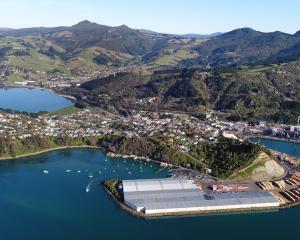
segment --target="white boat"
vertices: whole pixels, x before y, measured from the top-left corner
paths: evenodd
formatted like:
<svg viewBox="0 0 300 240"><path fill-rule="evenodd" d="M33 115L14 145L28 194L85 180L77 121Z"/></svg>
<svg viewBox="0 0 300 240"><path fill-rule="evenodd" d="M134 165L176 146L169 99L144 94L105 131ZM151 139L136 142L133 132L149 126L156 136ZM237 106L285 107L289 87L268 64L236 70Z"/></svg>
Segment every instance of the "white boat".
<svg viewBox="0 0 300 240"><path fill-rule="evenodd" d="M50 173L46 170L43 170L44 175L45 174L46 174Z"/></svg>
<svg viewBox="0 0 300 240"><path fill-rule="evenodd" d="M66 170L67 173L71 172L71 170L67 169L69 170Z"/></svg>
<svg viewBox="0 0 300 240"><path fill-rule="evenodd" d="M81 170L78 170L77 173L81 173Z"/></svg>
<svg viewBox="0 0 300 240"><path fill-rule="evenodd" d="M88 193L91 189L91 187L93 183L94 182L98 179L94 179L90 181L86 187L85 191Z"/></svg>

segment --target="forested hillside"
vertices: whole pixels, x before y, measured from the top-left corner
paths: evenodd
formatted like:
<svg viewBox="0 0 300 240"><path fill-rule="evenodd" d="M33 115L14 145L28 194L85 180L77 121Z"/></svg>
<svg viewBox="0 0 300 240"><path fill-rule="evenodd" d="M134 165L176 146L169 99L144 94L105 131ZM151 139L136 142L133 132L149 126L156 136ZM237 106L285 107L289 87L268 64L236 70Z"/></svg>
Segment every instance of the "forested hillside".
<svg viewBox="0 0 300 240"><path fill-rule="evenodd" d="M83 85L75 91L81 92L85 92L86 100L106 109L114 111L135 109L152 110L164 110L183 111L197 113L205 112L206 109L212 109L223 112L231 120L256 120L261 118L272 121L294 123L298 115L300 115L300 77L300 61L296 61L285 64L277 65L270 65L266 67L243 69L224 72L215 70L211 71L203 71L195 69L186 69L180 70L176 69L156 72L150 76L144 76L136 74L122 74L103 79L97 79Z"/></svg>

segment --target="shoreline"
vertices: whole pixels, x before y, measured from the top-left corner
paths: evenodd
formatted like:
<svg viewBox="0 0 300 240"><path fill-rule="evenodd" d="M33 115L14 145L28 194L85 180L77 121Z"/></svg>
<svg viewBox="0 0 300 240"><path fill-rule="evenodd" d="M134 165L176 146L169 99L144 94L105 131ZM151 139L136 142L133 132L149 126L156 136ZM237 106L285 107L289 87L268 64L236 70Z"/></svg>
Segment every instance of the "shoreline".
<svg viewBox="0 0 300 240"><path fill-rule="evenodd" d="M251 136L247 137L248 139L251 138L259 138L268 140L279 141L285 142L289 143L300 144L300 140L288 139L275 137L267 136Z"/></svg>
<svg viewBox="0 0 300 240"><path fill-rule="evenodd" d="M161 162L157 160L150 159L146 157L134 155L129 155L114 153L110 152L106 152L107 156L111 158L119 158L135 160L144 160L142 161L150 162L158 164L162 167L166 168L166 167L170 168L174 168L185 169L190 170L190 169L180 166L178 166L171 164L163 162Z"/></svg>
<svg viewBox="0 0 300 240"><path fill-rule="evenodd" d="M19 155L15 157L10 157L12 156L6 157L0 157L0 161L13 160L17 160L19 159L28 157L38 155L45 153L51 152L53 151L57 151L71 149L77 149L81 148L86 149L90 148L91 149L98 149L104 151L104 149L100 147L96 146L83 145L81 146L65 146L52 148L39 151L31 153Z"/></svg>
<svg viewBox="0 0 300 240"><path fill-rule="evenodd" d="M61 94L52 89L48 88L35 86L29 85L25 85L9 84L2 84L4 85L0 85L0 87L5 88L19 88L38 89L48 91L53 94L59 96L63 97L76 102L77 100L76 98L70 95L67 95Z"/></svg>
<svg viewBox="0 0 300 240"><path fill-rule="evenodd" d="M227 214L259 212L276 211L292 208L299 206L300 202L296 202L284 204L277 207L270 207L252 208L230 209L219 210L211 211L201 211L183 212L173 213L151 214L146 214L138 212L130 208L121 201L117 199L111 191L106 187L102 184L105 190L108 194L120 208L122 210L133 216L142 218L147 219L147 218L166 217L173 217L196 216L210 215L221 214ZM4 157L0 158L0 161L18 160L24 158L54 151L66 150L71 149L97 149L105 153L108 157L115 158L124 158L136 160L142 160L155 163L161 164L161 162L156 161L142 157L135 156L131 155L125 155L117 154L105 151L102 147L86 145L80 146L64 146L47 149L31 153L25 154L20 155L15 157ZM174 167L179 167L177 166L171 166Z"/></svg>
<svg viewBox="0 0 300 240"><path fill-rule="evenodd" d="M72 100L76 102L77 100L75 97L68 95L61 94L51 89L42 87L33 87L35 88L48 91L58 96L60 96L66 98L70 100Z"/></svg>
<svg viewBox="0 0 300 240"><path fill-rule="evenodd" d="M45 153L48 153L53 151L57 151L71 149L81 149L79 148L86 149L97 149L105 153L106 156L111 158L113 159L118 158L134 160L135 161L140 160L145 161L150 163L154 163L160 165L160 167L164 168L181 169L188 169L183 167L170 164L169 164L155 160L144 157L133 155L126 155L114 153L110 152L103 148L98 146L83 145L79 146L74 145L70 145L68 146L64 146L51 148L38 151L24 154L13 157L12 156L4 157L0 157L0 161L18 160L19 159L28 157L38 155Z"/></svg>

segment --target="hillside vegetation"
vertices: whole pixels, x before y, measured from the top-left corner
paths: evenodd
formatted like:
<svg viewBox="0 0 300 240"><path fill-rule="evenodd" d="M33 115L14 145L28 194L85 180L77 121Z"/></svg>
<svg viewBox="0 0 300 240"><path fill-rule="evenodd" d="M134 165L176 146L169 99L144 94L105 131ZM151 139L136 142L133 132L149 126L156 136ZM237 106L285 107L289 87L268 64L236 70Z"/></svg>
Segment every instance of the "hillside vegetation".
<svg viewBox="0 0 300 240"><path fill-rule="evenodd" d="M255 65L287 62L299 59L300 49L300 37L299 33L292 35L280 32L262 33L249 28L237 29L227 33L212 35L208 37L192 35L178 35L162 34L132 29L124 25L116 27L111 27L87 21L83 21L70 27L40 28L14 29L0 29L0 59L6 59L14 66L27 69L32 67L36 70L49 72L54 71L59 71L67 74L93 71L98 70L106 70L116 67L138 64L149 70L164 69L170 67L199 67L203 69L224 66L232 66Z"/></svg>
<svg viewBox="0 0 300 240"><path fill-rule="evenodd" d="M173 148L165 141L160 137L139 137L127 138L122 136L112 135L108 135L99 142L100 146L110 151L121 154L128 155L133 155L147 157L151 159L179 166L190 168L201 171L203 171L208 168L212 170L214 176L225 178L229 177L232 173L245 167L252 163L264 149L257 145L250 142L241 142L234 140L220 138L217 142L213 143L204 142L196 146L192 147L189 153L182 152Z"/></svg>
<svg viewBox="0 0 300 240"><path fill-rule="evenodd" d="M70 94L75 94L80 101L95 105L113 111L121 111L133 109L148 110L163 110L182 111L196 113L204 113L206 109L212 109L223 112L228 119L236 121L241 120L255 121L261 119L272 121L290 123L294 123L300 114L300 61L296 61L285 64L243 69L239 70L222 72L223 71L205 71L194 69L177 69L166 71L159 71L151 75L133 74L120 74L102 79L96 79L90 82L83 84L81 88L68 90Z"/></svg>
<svg viewBox="0 0 300 240"><path fill-rule="evenodd" d="M193 147L189 153L183 152L172 147L161 137L137 137L129 138L119 135L111 135L101 137L65 138L32 136L23 140L19 139L14 139L0 138L0 158L11 157L16 157L41 151L59 147L76 146L98 146L110 152L127 155L134 155L142 157L146 157L157 161L202 171L208 168L212 169L214 176L225 178L231 175L234 171L239 170L249 165L253 160L257 158L259 153L264 150L258 145L247 142L242 142L220 138L217 142L213 143L204 142L201 144Z"/></svg>
<svg viewBox="0 0 300 240"><path fill-rule="evenodd" d="M261 119L289 123L295 123L296 117L300 115L299 82L299 72L300 36L299 32L293 35L280 32L262 33L249 28L237 29L227 33L219 34L205 38L172 35L132 29L124 25L116 27L111 27L84 21L70 27L14 29L0 29L0 63L11 67L6 67L1 77L9 81L35 80L44 81L52 79L57 79L81 76L85 77L110 70L119 70L117 74L103 78L98 77L81 85L81 87L65 89L65 93L75 96L79 101L77 105L81 107L91 105L104 108L112 112L117 112L127 115L131 109L138 109L156 111L170 110L197 113L203 113L208 109L214 110L231 120L246 120L250 121ZM129 72L123 73L125 67Z"/></svg>
<svg viewBox="0 0 300 240"><path fill-rule="evenodd" d="M203 43L203 44L196 48L200 55L200 60L204 63L211 64L212 66L231 65L255 65L265 63L276 63L289 61L298 59L300 51L300 38L298 34L292 35L280 32L262 33L249 28L243 28L241 29L237 29L227 33L223 34Z"/></svg>

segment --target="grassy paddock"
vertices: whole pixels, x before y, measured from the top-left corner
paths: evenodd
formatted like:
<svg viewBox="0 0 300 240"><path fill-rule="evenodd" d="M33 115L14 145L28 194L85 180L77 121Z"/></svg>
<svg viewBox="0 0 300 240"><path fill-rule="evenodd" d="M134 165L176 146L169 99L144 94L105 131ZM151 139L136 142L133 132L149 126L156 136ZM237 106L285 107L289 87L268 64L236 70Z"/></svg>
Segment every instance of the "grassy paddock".
<svg viewBox="0 0 300 240"><path fill-rule="evenodd" d="M51 113L51 115L68 115L77 113L81 110L79 108L72 106L71 107L67 107L63 108Z"/></svg>

